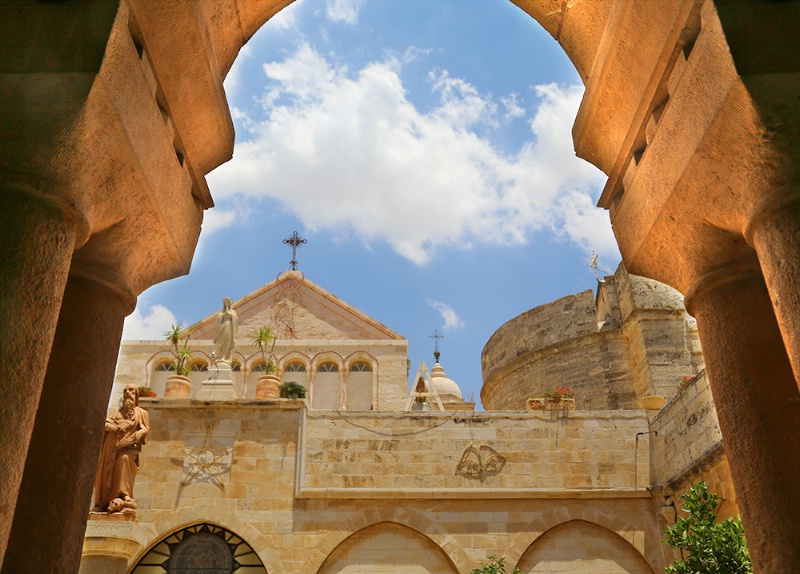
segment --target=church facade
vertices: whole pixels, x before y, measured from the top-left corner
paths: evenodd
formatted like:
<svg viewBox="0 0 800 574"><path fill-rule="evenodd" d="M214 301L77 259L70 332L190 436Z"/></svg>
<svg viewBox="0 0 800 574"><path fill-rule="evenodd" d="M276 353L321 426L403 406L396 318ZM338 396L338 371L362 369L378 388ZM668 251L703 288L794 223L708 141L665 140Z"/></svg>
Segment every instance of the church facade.
<svg viewBox="0 0 800 574"><path fill-rule="evenodd" d="M240 323L231 369L235 398L202 400L203 383L214 378L214 314L192 326L192 369L188 397L170 396L171 356L164 341L123 342L111 403L115 405L127 384L152 388L156 398L139 398L151 424L135 485L136 513L92 514L85 536L81 573L170 573L205 564L209 572L294 573L468 573L489 555L501 556L525 573L604 572L640 574L659 572L673 557L662 541L664 526L675 519L677 498L690 484L704 479L725 498L724 515L738 512L693 320L684 311L679 294L663 285L620 270L598 284L597 292L585 291L533 309L505 324L489 339L483 353L483 411L475 411L439 363L415 371L408 363L407 340L292 270L233 304ZM258 398L266 360L276 365L279 379L306 387L306 399ZM575 391L575 410L560 405L532 411L528 397L566 385ZM266 355L252 344L252 332L269 325L278 338Z"/></svg>

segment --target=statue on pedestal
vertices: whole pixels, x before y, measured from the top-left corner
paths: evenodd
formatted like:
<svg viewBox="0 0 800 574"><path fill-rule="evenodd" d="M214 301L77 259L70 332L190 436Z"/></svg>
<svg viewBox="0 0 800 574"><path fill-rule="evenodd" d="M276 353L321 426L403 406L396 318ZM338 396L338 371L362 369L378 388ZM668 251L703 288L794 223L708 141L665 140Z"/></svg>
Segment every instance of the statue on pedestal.
<svg viewBox="0 0 800 574"><path fill-rule="evenodd" d="M127 385L123 392L123 402L121 408L113 410L105 422L105 435L95 481L95 504L92 511L113 513L134 514L136 507L133 497L133 488L135 477L139 467L139 456L142 446L146 442L149 431L149 417L147 412L138 406L139 400L137 386Z"/></svg>
<svg viewBox="0 0 800 574"><path fill-rule="evenodd" d="M223 299L223 308L218 314L216 320L216 332L214 340L216 347L216 354L217 360L230 364L235 346L235 340L238 327L238 317L236 312L232 308L232 301L228 296Z"/></svg>

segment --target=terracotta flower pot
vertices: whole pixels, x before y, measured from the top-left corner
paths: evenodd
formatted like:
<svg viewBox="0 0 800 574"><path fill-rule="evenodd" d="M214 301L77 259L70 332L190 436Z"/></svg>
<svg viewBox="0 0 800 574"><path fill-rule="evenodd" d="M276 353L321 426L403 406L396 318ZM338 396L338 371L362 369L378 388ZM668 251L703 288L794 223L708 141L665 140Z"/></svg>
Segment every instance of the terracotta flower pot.
<svg viewBox="0 0 800 574"><path fill-rule="evenodd" d="M189 378L181 375L173 374L168 377L165 388L164 397L167 398L187 398L190 396L191 388L191 382Z"/></svg>
<svg viewBox="0 0 800 574"><path fill-rule="evenodd" d="M279 389L280 383L280 379L278 376L270 374L271 375L263 375L258 378L256 386L256 398L261 399L273 399L281 397Z"/></svg>
<svg viewBox="0 0 800 574"><path fill-rule="evenodd" d="M665 397L658 395L649 395L641 398L640 403L642 407L647 410L660 410L663 406L665 402Z"/></svg>

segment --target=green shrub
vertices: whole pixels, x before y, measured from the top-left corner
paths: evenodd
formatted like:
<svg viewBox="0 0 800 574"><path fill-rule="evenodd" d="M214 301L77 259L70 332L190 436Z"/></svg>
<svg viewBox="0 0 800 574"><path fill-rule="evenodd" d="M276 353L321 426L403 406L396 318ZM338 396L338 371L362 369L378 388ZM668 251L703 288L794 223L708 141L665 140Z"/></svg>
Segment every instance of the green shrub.
<svg viewBox="0 0 800 574"><path fill-rule="evenodd" d="M279 387L280 396L281 398L302 399L306 397L306 388L295 382L289 381L281 384Z"/></svg>
<svg viewBox="0 0 800 574"><path fill-rule="evenodd" d="M488 555L486 559L490 562L481 562L481 568L473 569L470 574L506 574L505 565L504 566L505 557L501 557L499 558L494 555ZM518 568L516 568L509 574L522 574Z"/></svg>
<svg viewBox="0 0 800 574"><path fill-rule="evenodd" d="M721 522L716 522L717 509L722 503L722 499L717 495L709 492L706 482L700 482L689 489L681 498L685 503L682 510L690 515L685 518L678 518L675 525L667 527L665 543L681 551L681 559L673 561L665 570L665 574L752 574L752 566L740 517L730 518Z"/></svg>

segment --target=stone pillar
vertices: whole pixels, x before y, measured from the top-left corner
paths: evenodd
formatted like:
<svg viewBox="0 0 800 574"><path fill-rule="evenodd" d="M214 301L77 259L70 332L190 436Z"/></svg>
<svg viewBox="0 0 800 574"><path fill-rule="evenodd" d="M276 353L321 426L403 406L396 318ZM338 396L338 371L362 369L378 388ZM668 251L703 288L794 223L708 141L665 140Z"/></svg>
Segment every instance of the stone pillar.
<svg viewBox="0 0 800 574"><path fill-rule="evenodd" d="M73 262L65 292L26 462L2 573L33 572L78 572L99 451L102 443L107 405L112 385L124 318L135 307L135 295L125 287L124 280L105 268L88 266Z"/></svg>
<svg viewBox="0 0 800 574"><path fill-rule="evenodd" d="M89 520L83 545L83 554L80 566L79 574L125 574L128 570L128 561L147 545L147 537L135 522L115 520L116 516L109 516L108 519L93 519Z"/></svg>
<svg viewBox="0 0 800 574"><path fill-rule="evenodd" d="M71 258L76 241L85 240L86 222L78 206L63 199L57 190L49 189L46 183L22 179L6 172L0 172L0 235L3 245L0 266L0 356L3 362L2 388L3 396L0 402L0 528L0 564L5 553L27 452L55 330Z"/></svg>
<svg viewBox="0 0 800 574"><path fill-rule="evenodd" d="M800 473L800 396L764 280L754 256L714 271L700 278L686 295L687 310L696 317L706 360L706 366L755 571L762 574L794 571L800 560L800 523L796 520L800 509L800 489L797 484Z"/></svg>
<svg viewBox="0 0 800 574"><path fill-rule="evenodd" d="M746 232L747 240L756 250L795 376L800 386L800 182L795 181L774 191L760 202L752 211Z"/></svg>

